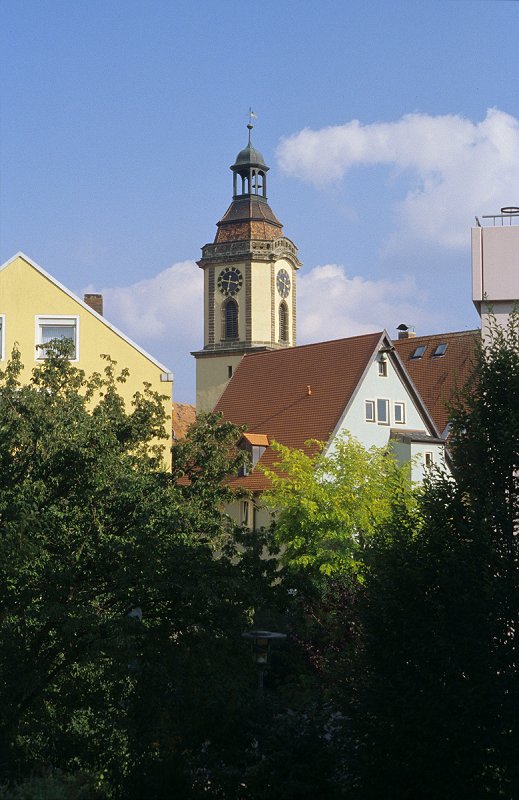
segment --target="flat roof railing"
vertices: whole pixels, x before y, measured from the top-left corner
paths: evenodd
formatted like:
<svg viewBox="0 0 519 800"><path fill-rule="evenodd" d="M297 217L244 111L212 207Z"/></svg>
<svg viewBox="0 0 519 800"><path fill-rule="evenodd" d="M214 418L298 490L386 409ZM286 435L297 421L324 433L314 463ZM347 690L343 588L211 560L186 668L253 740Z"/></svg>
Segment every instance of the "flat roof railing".
<svg viewBox="0 0 519 800"><path fill-rule="evenodd" d="M519 225L519 207L515 206L509 206L501 208L501 213L490 215L484 215L480 218L484 221L482 225L478 217L476 215L476 223L478 227L482 227L483 225L492 226Z"/></svg>

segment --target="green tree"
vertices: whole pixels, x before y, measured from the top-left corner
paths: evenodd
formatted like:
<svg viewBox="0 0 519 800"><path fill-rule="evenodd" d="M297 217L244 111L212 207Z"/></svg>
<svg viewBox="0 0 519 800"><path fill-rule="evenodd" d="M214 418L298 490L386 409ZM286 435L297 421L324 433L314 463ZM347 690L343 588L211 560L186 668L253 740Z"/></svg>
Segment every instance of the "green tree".
<svg viewBox="0 0 519 800"><path fill-rule="evenodd" d="M361 567L363 550L378 526L391 517L393 505L398 502L411 508L415 506L414 492L411 486L408 466L399 466L387 448L366 448L356 439L347 433L335 440L333 448L326 452L324 443L313 441L307 443L308 450L292 449L274 442L272 446L280 455L275 470L265 470L273 486L263 499L275 512L275 538L284 549L283 560L295 567L315 569L327 575L358 573Z"/></svg>
<svg viewBox="0 0 519 800"><path fill-rule="evenodd" d="M361 615L364 648L357 675L358 699L358 732L362 782L358 796L442 800L491 797L516 798L519 794L517 706L519 702L517 631L519 626L519 324L516 314L506 330L495 327L491 342L479 352L472 380L453 405L450 443L454 480L435 473L424 492L420 522L405 513L392 519L372 540Z"/></svg>
<svg viewBox="0 0 519 800"><path fill-rule="evenodd" d="M252 621L256 605L271 593L271 566L259 558L261 539L251 542L233 526L222 510L229 494L220 477L235 467L238 430L207 417L194 426L188 442L176 451L174 472L167 471L157 437L164 436L162 401L146 387L135 395L132 407L127 411L116 387L127 376L108 358L104 374L88 378L68 362L66 347L56 343L27 386L19 383L20 365L16 352L0 378L0 781L14 782L33 771L34 779L67 784L67 774L92 776L94 790L115 798L197 797L199 779L213 750L238 747L238 738L247 724L250 668L240 634Z"/></svg>

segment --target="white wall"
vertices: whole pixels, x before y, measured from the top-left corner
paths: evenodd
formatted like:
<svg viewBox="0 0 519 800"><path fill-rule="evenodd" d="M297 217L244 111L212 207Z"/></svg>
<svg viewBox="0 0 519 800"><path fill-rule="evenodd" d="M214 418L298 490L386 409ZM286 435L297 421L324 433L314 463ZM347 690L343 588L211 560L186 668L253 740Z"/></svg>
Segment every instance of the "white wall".
<svg viewBox="0 0 519 800"><path fill-rule="evenodd" d="M354 436L366 447L376 446L381 447L388 443L391 428L406 430L413 430L428 431L426 423L417 410L410 394L401 380L389 357L387 362L387 377L381 377L378 373L378 360L372 363L346 415L341 422L338 433L347 430ZM389 400L389 407L390 411L389 424L380 424L376 422L367 422L365 418L365 400L375 400L385 398ZM395 422L394 411L394 402L404 402L406 411L405 422L401 424Z"/></svg>

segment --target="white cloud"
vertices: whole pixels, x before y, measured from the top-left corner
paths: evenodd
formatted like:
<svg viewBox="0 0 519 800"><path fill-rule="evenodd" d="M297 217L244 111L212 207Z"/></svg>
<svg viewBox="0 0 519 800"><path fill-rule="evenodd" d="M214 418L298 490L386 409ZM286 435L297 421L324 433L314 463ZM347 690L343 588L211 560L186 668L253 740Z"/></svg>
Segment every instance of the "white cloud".
<svg viewBox="0 0 519 800"><path fill-rule="evenodd" d="M203 342L202 319L203 297L203 275L193 260L176 263L152 278L143 280L129 286L102 289L105 316L126 334L167 364L173 364L192 349L199 348Z"/></svg>
<svg viewBox="0 0 519 800"><path fill-rule="evenodd" d="M432 315L424 309L425 298L417 290L414 278L408 277L393 281L389 280L373 281L357 276L349 278L341 265L330 264L315 267L306 275L298 275L298 342L303 343L352 336L387 329L390 335L395 335L395 329L399 323L415 325L418 335L442 323L437 312Z"/></svg>
<svg viewBox="0 0 519 800"><path fill-rule="evenodd" d="M407 196L394 201L400 228L398 235L401 243L406 238L430 240L448 247L465 247L467 240L467 224L472 224L475 215L498 212L500 207L518 203L517 188L519 184L519 119L497 109L489 109L483 121L475 123L458 115L433 116L417 113L409 114L394 122L382 122L365 125L356 120L343 125L314 130L306 129L281 141L277 153L279 165L285 173L312 183L321 188L328 184L342 180L350 168L370 165L385 164L397 169L408 181Z"/></svg>

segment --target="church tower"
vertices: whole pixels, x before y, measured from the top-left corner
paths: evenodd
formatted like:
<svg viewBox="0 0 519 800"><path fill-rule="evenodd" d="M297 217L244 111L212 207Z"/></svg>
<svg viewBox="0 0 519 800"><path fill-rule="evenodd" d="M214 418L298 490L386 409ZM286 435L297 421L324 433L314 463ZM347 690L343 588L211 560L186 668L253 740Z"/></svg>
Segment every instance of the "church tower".
<svg viewBox="0 0 519 800"><path fill-rule="evenodd" d="M235 162L230 168L233 174L233 195L231 204L219 222L214 242L202 247L202 259L196 263L204 272L204 348L193 353L196 360L196 399L197 413L212 410L241 359L247 353L290 347L296 344L296 272L300 265L295 244L283 235L281 224L267 202L267 173L269 169L261 153L253 147L251 139L252 124L248 123L249 138L247 146L239 152Z"/></svg>

